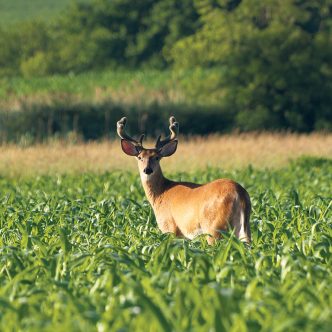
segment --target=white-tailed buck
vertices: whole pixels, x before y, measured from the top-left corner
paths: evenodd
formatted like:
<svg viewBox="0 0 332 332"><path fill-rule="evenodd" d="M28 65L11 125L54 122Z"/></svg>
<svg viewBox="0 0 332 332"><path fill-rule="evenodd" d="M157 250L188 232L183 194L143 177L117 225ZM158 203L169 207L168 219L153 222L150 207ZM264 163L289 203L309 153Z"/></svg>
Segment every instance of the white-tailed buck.
<svg viewBox="0 0 332 332"><path fill-rule="evenodd" d="M117 131L121 139L122 149L126 154L137 158L141 180L147 197L154 211L159 228L163 232L170 232L191 239L200 234L207 234L207 240L210 245L221 236L220 231L226 230L229 226L233 228L236 236L241 240L250 243L251 239L249 220L251 208L250 198L245 189L237 183L228 179L219 179L206 184L200 184L172 181L164 177L160 165L161 158L170 156L175 153L178 143L177 139L179 126L174 117L170 117L170 135L163 140L159 137L153 149L144 148L142 143L144 136L143 134L138 141L129 136L125 131L126 118L122 118L117 124Z"/></svg>

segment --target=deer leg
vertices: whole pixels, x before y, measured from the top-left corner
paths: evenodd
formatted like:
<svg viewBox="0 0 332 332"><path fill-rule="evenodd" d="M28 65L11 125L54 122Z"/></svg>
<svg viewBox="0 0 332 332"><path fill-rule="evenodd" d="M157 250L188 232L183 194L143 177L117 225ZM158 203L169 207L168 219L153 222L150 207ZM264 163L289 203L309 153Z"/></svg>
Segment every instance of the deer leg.
<svg viewBox="0 0 332 332"><path fill-rule="evenodd" d="M234 232L236 236L239 240L244 242L250 244L250 232L249 234L245 224L246 222L246 218L245 211L240 207L242 206L238 206L238 207L232 218L231 226L234 228Z"/></svg>
<svg viewBox="0 0 332 332"><path fill-rule="evenodd" d="M219 231L209 231L206 236L206 239L209 245L211 245L215 244L215 243L219 238L220 240L221 235Z"/></svg>

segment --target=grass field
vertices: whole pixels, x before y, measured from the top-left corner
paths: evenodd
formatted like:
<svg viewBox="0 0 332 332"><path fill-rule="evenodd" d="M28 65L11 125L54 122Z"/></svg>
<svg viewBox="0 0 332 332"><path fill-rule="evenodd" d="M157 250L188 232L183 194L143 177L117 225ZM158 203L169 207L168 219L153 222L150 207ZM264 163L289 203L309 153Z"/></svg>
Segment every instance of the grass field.
<svg viewBox="0 0 332 332"><path fill-rule="evenodd" d="M63 10L69 5L76 0L59 0L55 1L49 0L28 0L30 1L22 0L0 0L0 24L9 24L34 19L49 20L57 16ZM78 2L86 2L90 0L79 0Z"/></svg>
<svg viewBox="0 0 332 332"><path fill-rule="evenodd" d="M227 233L215 246L209 247L203 237L192 241L176 239L171 235L162 235L157 228L151 209L146 201L136 173L116 172L34 176L22 178L2 176L0 180L1 190L0 222L1 242L0 281L0 331L230 331L330 331L332 324L332 266L331 262L332 232L331 194L332 162L327 159L302 158L298 161L275 170L261 170L250 167L229 171L211 168L190 173L172 173L171 178L203 182L222 177L231 177L244 185L251 195L253 207L251 222L253 241L250 250Z"/></svg>
<svg viewBox="0 0 332 332"><path fill-rule="evenodd" d="M194 172L198 169L215 168L226 170L240 169L249 165L260 169L285 167L290 161L303 156L310 156L332 158L332 135L315 133L309 135L285 133L262 133L260 134L237 134L219 136L180 138L177 153L171 158L164 159L162 163L166 172ZM24 141L22 141L23 146L11 145L0 145L0 174L5 176L22 177L32 175L55 174L74 174L87 172L100 173L117 170L136 171L137 166L134 158L130 158L122 153L119 140L111 141L72 144L71 141L52 141L48 144L36 145L24 147ZM145 146L153 146L153 142L147 142Z"/></svg>
<svg viewBox="0 0 332 332"><path fill-rule="evenodd" d="M154 70L150 70L139 71L107 70L100 72L89 72L76 75L56 75L44 77L27 78L17 77L0 78L0 99L1 103L15 102L23 98L32 102L46 102L51 100L62 99L66 96L73 96L81 100L98 101L111 98L119 101L141 103L151 101L156 101L161 102L170 101L174 102L180 100L179 89L172 77L172 73L170 70L166 71Z"/></svg>

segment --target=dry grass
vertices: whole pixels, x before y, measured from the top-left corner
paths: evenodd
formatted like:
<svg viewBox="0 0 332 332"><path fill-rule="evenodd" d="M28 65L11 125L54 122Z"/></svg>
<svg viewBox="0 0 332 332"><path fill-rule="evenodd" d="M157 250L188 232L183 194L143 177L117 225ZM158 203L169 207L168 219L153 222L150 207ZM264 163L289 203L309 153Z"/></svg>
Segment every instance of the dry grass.
<svg viewBox="0 0 332 332"><path fill-rule="evenodd" d="M187 138L180 138L178 151L174 156L163 161L163 167L167 172L184 171L192 171L210 166L226 169L240 168L250 164L259 168L276 168L285 165L291 160L304 155L332 158L332 134L312 134L308 135L263 133L261 134L249 134L233 135ZM107 141L99 143L92 143L71 145L61 142L33 146L25 148L13 145L5 145L0 147L0 174L8 176L19 176L49 174L58 174L84 172L97 172L111 171L117 169L136 170L136 163L134 159L126 156L121 151L119 141Z"/></svg>

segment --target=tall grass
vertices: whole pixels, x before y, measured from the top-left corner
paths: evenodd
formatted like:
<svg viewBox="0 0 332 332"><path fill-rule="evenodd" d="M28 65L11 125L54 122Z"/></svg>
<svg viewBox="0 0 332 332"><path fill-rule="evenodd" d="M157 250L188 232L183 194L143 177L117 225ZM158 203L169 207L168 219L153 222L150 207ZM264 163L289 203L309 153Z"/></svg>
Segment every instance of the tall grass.
<svg viewBox="0 0 332 332"><path fill-rule="evenodd" d="M43 101L43 98L49 100L59 98L62 94L67 95L74 95L81 100L85 100L102 101L107 98L122 98L127 94L129 103L131 100L128 92L132 93L136 96L144 92L153 96L154 93L165 93L176 83L172 78L172 72L149 69L144 71L138 70L134 71L116 70L93 71L80 74L55 75L44 77L25 78L21 77L0 78L0 98L10 103L23 98L29 101Z"/></svg>
<svg viewBox="0 0 332 332"><path fill-rule="evenodd" d="M256 168L277 168L285 166L292 160L302 156L311 156L332 158L332 134L312 134L308 135L277 133L265 133L253 134L235 134L219 136L197 137L180 137L178 150L175 155L162 161L164 170L168 172L193 172L199 169L205 169L209 167L230 170L237 169L251 165ZM56 140L43 144L30 146L30 141L21 140L21 146L7 144L0 146L0 174L8 176L19 176L50 174L81 173L88 172L101 173L106 171L123 170L136 171L136 163L134 159L123 154L121 150L119 140L84 143L80 143L75 135L68 137L67 141ZM155 142L147 141L145 146L152 147Z"/></svg>

